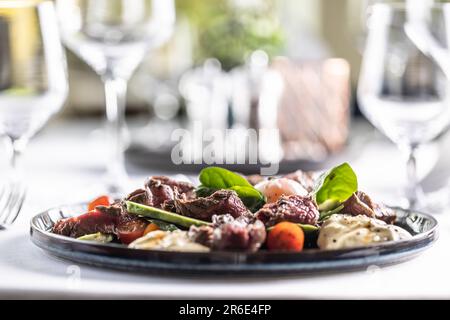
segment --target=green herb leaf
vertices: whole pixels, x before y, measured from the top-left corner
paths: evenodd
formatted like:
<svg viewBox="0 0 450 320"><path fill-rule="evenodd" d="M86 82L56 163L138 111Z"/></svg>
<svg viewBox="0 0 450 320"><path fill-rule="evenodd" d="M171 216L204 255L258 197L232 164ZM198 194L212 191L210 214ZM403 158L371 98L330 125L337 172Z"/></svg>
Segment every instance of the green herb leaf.
<svg viewBox="0 0 450 320"><path fill-rule="evenodd" d="M252 187L240 186L233 186L235 187L231 187L228 189L235 191L248 209L253 212L257 211L260 208L265 204L265 198L262 193L257 190L251 186Z"/></svg>
<svg viewBox="0 0 450 320"><path fill-rule="evenodd" d="M210 188L217 189L228 189L236 186L253 187L245 178L240 175L223 168L217 167L209 167L204 169L200 172L199 179L203 186Z"/></svg>
<svg viewBox="0 0 450 320"><path fill-rule="evenodd" d="M238 174L219 167L210 167L203 169L200 173L199 179L202 184L195 190L198 196L209 196L214 192L221 189L226 189L235 191L248 209L254 212L260 208L265 204L265 198L263 194L252 186L245 178Z"/></svg>
<svg viewBox="0 0 450 320"><path fill-rule="evenodd" d="M347 162L333 168L321 175L316 184L314 191L316 203L319 205L319 209L324 210L324 205L328 210L332 209L329 203L333 203L335 207L350 197L358 188L357 176L351 167Z"/></svg>

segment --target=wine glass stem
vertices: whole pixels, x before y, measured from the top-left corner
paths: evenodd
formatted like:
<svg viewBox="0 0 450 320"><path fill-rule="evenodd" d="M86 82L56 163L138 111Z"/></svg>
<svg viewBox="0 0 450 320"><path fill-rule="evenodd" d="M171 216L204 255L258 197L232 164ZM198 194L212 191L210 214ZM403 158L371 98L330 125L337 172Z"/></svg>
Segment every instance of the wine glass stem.
<svg viewBox="0 0 450 320"><path fill-rule="evenodd" d="M424 194L419 181L417 173L417 159L416 154L417 150L417 146L409 146L403 149L407 157L406 162L406 168L407 178L405 192L406 190L406 196L408 203L408 207L411 209L420 209L423 205L424 198Z"/></svg>
<svg viewBox="0 0 450 320"><path fill-rule="evenodd" d="M124 151L125 145L124 141L125 119L125 105L127 86L127 82L121 78L111 77L104 77L103 80L105 86L106 112L108 123L108 133L110 157L107 166L107 175L106 180L108 192L112 195L119 195L123 190L127 177L124 161Z"/></svg>
<svg viewBox="0 0 450 320"><path fill-rule="evenodd" d="M10 168L11 177L17 178L17 179L21 178L22 174L22 168L20 162L24 149L27 143L25 140L15 139L11 137L9 139L10 149L9 170Z"/></svg>
<svg viewBox="0 0 450 320"><path fill-rule="evenodd" d="M11 193L17 193L22 187L25 196L25 184L23 170L21 163L22 154L27 144L27 139L15 139L11 137L9 139L10 151L9 166L9 170L7 173L7 179L8 183L7 187Z"/></svg>

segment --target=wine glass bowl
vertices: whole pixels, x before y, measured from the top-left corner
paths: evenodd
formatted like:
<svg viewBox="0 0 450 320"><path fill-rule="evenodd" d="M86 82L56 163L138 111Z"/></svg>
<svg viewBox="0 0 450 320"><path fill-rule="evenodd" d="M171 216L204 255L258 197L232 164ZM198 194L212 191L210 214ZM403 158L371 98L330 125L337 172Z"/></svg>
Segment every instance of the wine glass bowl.
<svg viewBox="0 0 450 320"><path fill-rule="evenodd" d="M49 118L61 108L68 94L65 58L59 39L56 17L51 2L47 1L37 3L32 1L1 1L0 7L0 131L14 141L26 141L30 138L47 122Z"/></svg>
<svg viewBox="0 0 450 320"><path fill-rule="evenodd" d="M165 41L171 34L175 18L172 1L158 0L57 0L56 4L60 21L62 37L66 46L78 55L95 70L98 74L102 75L109 71L115 71L116 75L127 80L138 65L149 48L156 46Z"/></svg>
<svg viewBox="0 0 450 320"><path fill-rule="evenodd" d="M370 122L396 144L404 154L407 161L407 178L406 196L410 207L420 208L424 205L423 201L424 197L416 173L416 151L419 146L433 141L446 131L450 124L449 83L444 71L434 58L421 50L406 31L405 27L417 13L407 6L399 4L374 4L368 26L368 33L358 87L358 100L362 112ZM447 47L447 38L449 34L446 28L447 21L442 6L430 8L429 12L423 13L423 22L443 46Z"/></svg>
<svg viewBox="0 0 450 320"><path fill-rule="evenodd" d="M125 146L123 134L125 130L125 102L127 86L127 81L143 59L148 50L161 44L171 36L175 18L174 0L56 0L56 6L59 19L63 42L71 50L83 60L101 77L105 87L106 114L108 121L109 155L106 162L107 172L105 179L105 186L106 192L114 196L122 193L128 180L124 164L124 153Z"/></svg>
<svg viewBox="0 0 450 320"><path fill-rule="evenodd" d="M68 90L65 55L60 40L56 16L52 1L0 1L0 135L7 138L9 146L9 168L0 181L0 229L2 224L11 224L15 221L24 201L26 189L26 184L18 161L30 138L45 125L49 118L61 108L67 96Z"/></svg>

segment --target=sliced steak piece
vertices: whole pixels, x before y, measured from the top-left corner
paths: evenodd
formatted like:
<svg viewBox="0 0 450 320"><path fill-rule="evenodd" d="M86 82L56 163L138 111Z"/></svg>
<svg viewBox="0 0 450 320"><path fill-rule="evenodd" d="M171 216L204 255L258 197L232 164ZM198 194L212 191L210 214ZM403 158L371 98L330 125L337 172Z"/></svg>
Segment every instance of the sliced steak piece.
<svg viewBox="0 0 450 320"><path fill-rule="evenodd" d="M265 241L266 237L266 229L264 225L261 221L253 219L251 222L247 216L241 216L235 219L230 215L226 214L227 215L213 216L213 226L206 226L198 227L192 226L189 231L189 237L194 241L207 246L214 250L220 250L253 251L257 251Z"/></svg>
<svg viewBox="0 0 450 320"><path fill-rule="evenodd" d="M155 181L159 181L160 183L168 186L173 190L177 189L177 190L179 194L186 194L194 191L194 187L191 183L182 181L178 181L165 176L153 176L149 178L149 183L151 179L152 180Z"/></svg>
<svg viewBox="0 0 450 320"><path fill-rule="evenodd" d="M146 185L147 194L150 205L154 207L161 208L164 202L174 200L176 191L175 188L161 182L161 180L150 178Z"/></svg>
<svg viewBox="0 0 450 320"><path fill-rule="evenodd" d="M192 225L189 230L188 232L188 236L191 240L195 242L211 248L213 246L214 228L215 227L207 226L199 226L199 227Z"/></svg>
<svg viewBox="0 0 450 320"><path fill-rule="evenodd" d="M173 202L175 196L181 195L185 195L186 198L192 198L194 194L194 187L192 184L185 182L177 181L164 176L152 176L147 181L145 185L145 189L138 189L136 190L126 197L126 200L142 204L159 208L165 208L165 202Z"/></svg>
<svg viewBox="0 0 450 320"><path fill-rule="evenodd" d="M314 176L316 172L310 172L298 170L294 172L286 175L285 174L284 178L290 179L298 182L299 183L309 192L313 191L315 182Z"/></svg>
<svg viewBox="0 0 450 320"><path fill-rule="evenodd" d="M236 218L243 215L251 214L236 193L236 192L229 190L219 190L207 197L201 197L194 199L186 199L185 197L175 198L175 204L176 212L182 215L206 221L211 221L213 215L220 215L229 214L233 217Z"/></svg>
<svg viewBox="0 0 450 320"><path fill-rule="evenodd" d="M266 238L266 229L262 221L256 220L252 223L248 223L240 218L235 220L221 225L214 230L213 245L213 250L228 250L257 251L264 242Z"/></svg>
<svg viewBox="0 0 450 320"><path fill-rule="evenodd" d="M176 212L175 200L167 200L169 201L165 201L161 206L161 209L172 212L176 213L177 211Z"/></svg>
<svg viewBox="0 0 450 320"><path fill-rule="evenodd" d="M59 220L54 226L52 231L56 234L77 238L85 235L99 232L107 234L115 234L116 230L116 225L120 216L116 214L116 211L107 212L99 210L95 210L75 217Z"/></svg>
<svg viewBox="0 0 450 320"><path fill-rule="evenodd" d="M147 220L127 212L126 207L124 203L120 203L119 205L115 205L119 208L121 213L117 221L116 230L116 234L118 238L122 243L127 244L131 243L138 238L142 236L146 228L149 223ZM110 207L107 207L103 210L113 210L114 205Z"/></svg>
<svg viewBox="0 0 450 320"><path fill-rule="evenodd" d="M53 228L54 233L71 237L76 238L80 237L84 235L91 234L99 232L107 234L113 234L117 236L121 242L127 244L142 236L148 223L145 219L129 214L124 208L122 203L117 202L110 206L97 206L95 210L76 217L61 220L57 222Z"/></svg>
<svg viewBox="0 0 450 320"><path fill-rule="evenodd" d="M391 224L395 222L396 216L395 212L381 204L376 203L365 193L361 191L357 191L348 199L344 203L344 207L342 213L350 214L355 216L358 215L364 215L372 218L376 218Z"/></svg>
<svg viewBox="0 0 450 320"><path fill-rule="evenodd" d="M125 200L130 201L141 204L146 205L151 205L151 202L149 198L146 190L142 189L137 189L126 197Z"/></svg>
<svg viewBox="0 0 450 320"><path fill-rule="evenodd" d="M277 202L264 205L255 215L257 219L261 220L268 228L282 221L289 221L295 223L315 225L319 218L319 212L315 203L311 197L308 196L293 195L289 196L282 196Z"/></svg>

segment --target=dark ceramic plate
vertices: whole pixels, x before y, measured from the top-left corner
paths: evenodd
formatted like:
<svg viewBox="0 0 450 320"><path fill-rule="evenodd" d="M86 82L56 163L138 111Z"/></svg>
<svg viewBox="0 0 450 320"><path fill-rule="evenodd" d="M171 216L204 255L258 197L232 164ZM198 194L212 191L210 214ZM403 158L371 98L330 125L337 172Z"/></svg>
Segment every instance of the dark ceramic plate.
<svg viewBox="0 0 450 320"><path fill-rule="evenodd" d="M373 265L379 266L403 262L414 257L434 243L438 237L437 222L432 216L426 214L396 209L398 214L396 224L404 228L415 236L409 241L388 242L371 246L340 250L330 250L308 249L300 253L278 252L270 252L263 250L255 253L235 252L216 252L200 253L155 251L131 249L119 244L103 244L79 240L53 234L50 231L55 222L60 219L77 215L86 210L86 205L73 205L51 209L36 216L31 220L31 240L39 247L58 257L79 263L102 267L141 272L215 275L236 274L254 275L287 274L305 274L342 271L360 269Z"/></svg>

